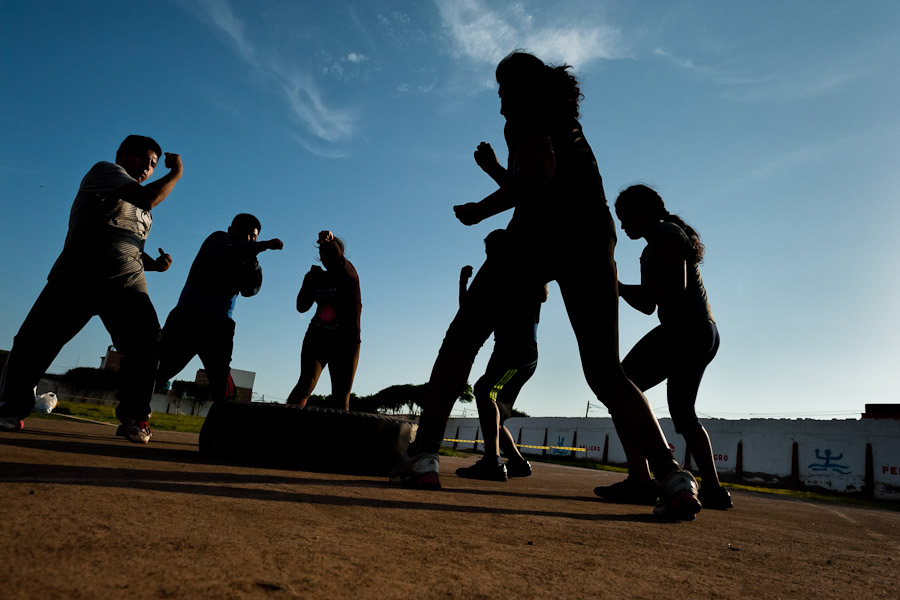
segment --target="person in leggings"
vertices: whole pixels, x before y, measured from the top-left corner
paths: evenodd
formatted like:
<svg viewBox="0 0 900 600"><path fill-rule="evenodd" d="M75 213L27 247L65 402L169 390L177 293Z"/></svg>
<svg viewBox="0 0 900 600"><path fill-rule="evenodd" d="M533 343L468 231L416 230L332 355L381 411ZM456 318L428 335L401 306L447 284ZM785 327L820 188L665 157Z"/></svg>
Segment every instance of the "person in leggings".
<svg viewBox="0 0 900 600"><path fill-rule="evenodd" d="M521 303L521 311L496 316L498 325L494 332L494 348L484 373L474 385L474 393L483 439L484 456L471 466L458 468L455 473L460 477L485 480L504 481L513 477L529 477L532 473L531 465L521 454L511 433L503 424L511 416L514 403L521 389L533 375L538 364L537 335L541 304L547 300L548 289L546 284L533 292L527 302ZM485 238L485 250L489 260L502 258L504 250L503 241L506 231L495 230ZM472 267L467 265L460 272L460 306L464 302L468 281L472 274ZM500 457L501 449L508 462L503 463Z"/></svg>
<svg viewBox="0 0 900 600"><path fill-rule="evenodd" d="M615 230L594 155L578 122L580 90L567 65L552 67L531 54L517 51L502 59L496 70L502 114L507 122L505 134L510 151L505 184L480 201L453 207L459 221L469 226L509 209L515 209L507 229L509 248L504 261L487 261L473 279L465 300L449 327L433 368L416 438L392 474L393 482L429 489L440 489L438 452L455 399L467 381L475 356L494 328L490 312L519 306L531 290L552 280L557 281L578 344L582 365L589 387L642 450L659 482L660 499L653 512L666 518L691 520L701 508L693 475L679 468L646 398L626 376L618 355L618 290L614 258Z"/></svg>
<svg viewBox="0 0 900 600"><path fill-rule="evenodd" d="M317 383L324 368L328 365L332 387L331 397L334 404L348 411L352 386L358 363L360 348L361 298L359 279L356 269L344 255L344 242L329 231L321 231L318 236L319 256L324 269L314 264L305 276L297 298L297 310L302 313L308 311L315 302L316 310L304 338L301 353L301 372L298 382L290 393L286 403L305 406Z"/></svg>
<svg viewBox="0 0 900 600"><path fill-rule="evenodd" d="M646 185L634 185L621 192L615 203L615 209L623 230L630 239L644 239L647 244L641 256L641 283L634 285L619 284L620 295L629 305L646 314L656 312L661 323L641 339L622 361L627 376L644 392L666 380L668 406L676 431L683 436L690 452L697 464L702 480L699 497L703 507L723 510L733 507L729 492L720 485L709 436L695 414L695 404L699 386L705 370L718 351L720 339L699 269L705 250L698 233L678 216L670 214L659 194ZM597 495L609 501L642 504L656 501L656 488L643 455L627 431L619 431L629 466L629 476L623 482L594 489Z"/></svg>

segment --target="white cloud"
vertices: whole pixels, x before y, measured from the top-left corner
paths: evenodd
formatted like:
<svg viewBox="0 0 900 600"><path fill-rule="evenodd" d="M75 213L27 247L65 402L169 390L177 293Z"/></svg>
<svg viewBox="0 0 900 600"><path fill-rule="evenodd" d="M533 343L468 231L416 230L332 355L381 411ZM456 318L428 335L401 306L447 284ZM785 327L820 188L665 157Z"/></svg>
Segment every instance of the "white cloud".
<svg viewBox="0 0 900 600"><path fill-rule="evenodd" d="M599 14L586 14L581 10L567 12L575 16L566 21L560 21L551 8L536 5L548 11L546 15L537 15L534 11L520 3L499 5L478 0L462 0L455 2L434 1L455 51L459 54L479 63L495 64L513 49L520 48L530 51L548 62L565 62L578 68L594 60L616 58L623 55L619 48L620 36L616 28L602 23ZM588 5L579 5L586 10Z"/></svg>
<svg viewBox="0 0 900 600"><path fill-rule="evenodd" d="M283 93L292 114L314 135L322 140L334 143L348 138L353 134L355 121L349 111L333 108L326 103L313 77L303 69L296 65L284 63L275 50L253 43L243 22L234 12L227 0L183 0L184 5L212 28L222 34L239 57L261 75L274 81L277 88ZM346 58L352 62L360 62L366 58L362 55L353 53ZM264 38L262 34L256 37Z"/></svg>
<svg viewBox="0 0 900 600"><path fill-rule="evenodd" d="M365 55L356 53L351 53L346 56L346 61L353 63L360 63L364 62L369 59Z"/></svg>

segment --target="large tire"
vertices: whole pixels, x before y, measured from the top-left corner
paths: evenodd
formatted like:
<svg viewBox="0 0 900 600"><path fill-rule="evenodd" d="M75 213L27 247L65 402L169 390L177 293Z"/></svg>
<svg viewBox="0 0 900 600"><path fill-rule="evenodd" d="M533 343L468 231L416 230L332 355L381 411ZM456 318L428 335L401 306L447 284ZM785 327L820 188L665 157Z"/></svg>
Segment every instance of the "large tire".
<svg viewBox="0 0 900 600"><path fill-rule="evenodd" d="M211 408L200 433L200 451L203 455L227 460L318 471L375 474L384 475L414 438L416 425L404 419L383 415L321 408L274 404L216 402Z"/></svg>

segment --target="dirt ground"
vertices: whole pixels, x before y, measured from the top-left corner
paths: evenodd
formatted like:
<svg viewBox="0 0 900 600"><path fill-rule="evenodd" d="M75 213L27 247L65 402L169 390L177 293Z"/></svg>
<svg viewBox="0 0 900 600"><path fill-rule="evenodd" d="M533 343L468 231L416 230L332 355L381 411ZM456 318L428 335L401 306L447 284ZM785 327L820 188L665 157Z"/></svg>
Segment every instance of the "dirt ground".
<svg viewBox="0 0 900 600"><path fill-rule="evenodd" d="M442 492L417 491L389 486L383 478L233 466L199 456L196 435L156 432L149 446L136 446L114 437L111 425L29 419L24 432L0 434L0 562L4 576L0 596L6 599L198 598L548 598L897 598L900 569L900 512L802 501L736 491L732 512L703 511L693 523L664 523L652 517L649 508L601 503L591 494L594 485L611 483L623 475L538 463L532 477L499 483L457 479L453 471L475 458L442 458Z"/></svg>

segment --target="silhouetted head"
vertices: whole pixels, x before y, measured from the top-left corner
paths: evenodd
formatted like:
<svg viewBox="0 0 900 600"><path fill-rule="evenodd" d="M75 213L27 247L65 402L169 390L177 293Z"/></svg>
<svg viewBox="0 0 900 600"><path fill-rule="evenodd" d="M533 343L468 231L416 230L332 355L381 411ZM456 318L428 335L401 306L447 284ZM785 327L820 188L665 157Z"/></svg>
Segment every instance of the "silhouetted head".
<svg viewBox="0 0 900 600"><path fill-rule="evenodd" d="M246 213L241 213L236 215L228 229L228 233L232 240L237 242L250 241L256 241L258 236L261 231L261 225L258 219L253 215Z"/></svg>
<svg viewBox="0 0 900 600"><path fill-rule="evenodd" d="M631 186L620 192L615 202L615 212L621 223L621 227L628 237L632 239L646 238L660 222L669 222L678 225L691 240L691 248L685 260L698 263L702 261L705 250L698 233L678 216L670 213L657 191L648 186L641 184Z"/></svg>
<svg viewBox="0 0 900 600"><path fill-rule="evenodd" d="M615 202L615 211L623 230L630 239L638 239L646 236L654 225L658 224L668 212L660 195L654 189L642 184L638 184L629 187L621 192Z"/></svg>
<svg viewBox="0 0 900 600"><path fill-rule="evenodd" d="M321 262L326 269L330 269L334 267L339 267L342 256L343 257L345 245L341 238L334 236L333 243L325 243L319 244L319 257Z"/></svg>
<svg viewBox="0 0 900 600"><path fill-rule="evenodd" d="M578 105L582 97L577 80L569 71L572 67L568 65L551 66L545 63L533 55L520 50L515 50L500 61L495 74L499 87L498 93L501 99L501 113L509 120L559 120L579 117Z"/></svg>
<svg viewBox="0 0 900 600"><path fill-rule="evenodd" d="M140 183L148 179L152 174L162 154L161 148L157 142L150 137L137 135L129 135L121 143L116 154L116 163L123 167L128 174Z"/></svg>

